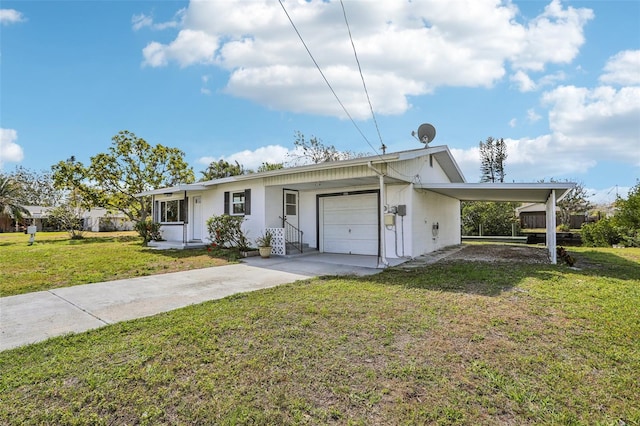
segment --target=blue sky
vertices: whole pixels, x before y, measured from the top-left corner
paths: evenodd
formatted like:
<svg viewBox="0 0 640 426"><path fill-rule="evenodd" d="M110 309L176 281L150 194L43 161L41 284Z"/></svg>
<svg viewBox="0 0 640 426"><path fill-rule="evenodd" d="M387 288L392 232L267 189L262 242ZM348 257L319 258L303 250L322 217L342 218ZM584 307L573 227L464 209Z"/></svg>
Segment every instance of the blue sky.
<svg viewBox="0 0 640 426"><path fill-rule="evenodd" d="M320 138L325 144L356 152L380 153L380 143L355 60L340 1L286 1L282 2L326 77L366 139L346 116L319 74L278 1L2 1L0 15L0 168L8 173L18 165L40 171L73 155L87 165L91 156L107 151L115 134L125 128L151 143L180 148L198 176L210 161L224 158L254 169L264 162L286 162L297 131ZM640 178L640 1L524 1L472 0L372 2L344 0L344 7L382 139L389 152L421 147L410 133L426 121L438 129L433 145L448 145L470 183L479 181L478 142L489 137L504 138L508 145L507 181L530 182L552 178L582 182L596 202L612 202L617 192L622 195Z"/></svg>

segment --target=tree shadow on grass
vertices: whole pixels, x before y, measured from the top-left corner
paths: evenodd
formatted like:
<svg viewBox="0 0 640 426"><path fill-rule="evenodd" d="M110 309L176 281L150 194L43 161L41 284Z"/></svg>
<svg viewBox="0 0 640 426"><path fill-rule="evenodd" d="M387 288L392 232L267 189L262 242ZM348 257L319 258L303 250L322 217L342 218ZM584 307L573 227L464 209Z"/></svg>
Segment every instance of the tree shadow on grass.
<svg viewBox="0 0 640 426"><path fill-rule="evenodd" d="M393 268L388 269L374 276L360 278L369 282L376 282L387 285L400 285L407 288L490 296L497 296L504 292L512 290L527 278L535 278L545 281L557 280L559 274L576 274L584 276L636 281L640 282L640 264L617 255L594 250L580 253L572 253L577 260L576 266L571 268L562 264L531 264L516 262L491 262L458 260L452 261L442 261L421 267L411 269Z"/></svg>

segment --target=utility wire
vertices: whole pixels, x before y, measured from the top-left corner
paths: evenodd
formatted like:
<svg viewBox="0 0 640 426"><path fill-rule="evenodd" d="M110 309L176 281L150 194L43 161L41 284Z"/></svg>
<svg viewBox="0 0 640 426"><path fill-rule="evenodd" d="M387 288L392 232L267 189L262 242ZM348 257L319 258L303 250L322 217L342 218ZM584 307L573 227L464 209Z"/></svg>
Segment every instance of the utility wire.
<svg viewBox="0 0 640 426"><path fill-rule="evenodd" d="M325 82L344 111L354 126L367 143L374 151L378 155L377 151L370 142L359 127L338 96L326 77L319 65L313 56L310 50L307 45L290 16L283 3L282 0L278 0L289 21L302 43L313 62L323 78Z"/></svg>
<svg viewBox="0 0 640 426"><path fill-rule="evenodd" d="M283 10L292 26L320 74L338 102L354 126L376 155L381 158L386 165L400 175L409 178L414 179L417 177L406 175L392 167L392 165L382 158L378 151L371 143L359 127L338 96L315 59L284 5L282 0L278 0ZM343 12L349 33L349 35L363 83L369 104L382 146L383 152L387 147L382 143L382 139L369 97L364 79L351 34L346 16L346 12L343 5L342 0L341 1Z"/></svg>
<svg viewBox="0 0 640 426"><path fill-rule="evenodd" d="M356 62L358 66L359 73L363 84L363 86L367 99L378 136L381 144L381 148L384 154L386 150L386 146L383 142L382 138L377 121L365 81L362 70L361 65L357 53L348 21L346 11L344 5L343 0L340 0L341 5L346 26L348 31L349 37L353 50Z"/></svg>

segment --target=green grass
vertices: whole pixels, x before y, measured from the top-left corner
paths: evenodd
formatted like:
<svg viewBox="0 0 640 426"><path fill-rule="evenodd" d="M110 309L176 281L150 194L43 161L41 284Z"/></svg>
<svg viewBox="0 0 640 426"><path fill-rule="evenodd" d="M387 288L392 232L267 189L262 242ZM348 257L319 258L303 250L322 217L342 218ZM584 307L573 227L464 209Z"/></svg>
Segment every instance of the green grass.
<svg viewBox="0 0 640 426"><path fill-rule="evenodd" d="M503 263L442 262L414 270L390 269L370 278L336 277L310 280L211 302L0 353L0 424L346 424L357 425L380 424L565 424L640 425L640 311L640 249L575 249L579 270L564 266Z"/></svg>
<svg viewBox="0 0 640 426"><path fill-rule="evenodd" d="M70 240L67 233L37 233L35 245L28 246L28 235L17 233L0 233L0 269L2 276L0 283L0 297L54 288L97 282L214 266L225 264L225 260L211 257L203 250L166 250L160 251L142 247L141 240L134 232L102 233L86 233L87 237L79 240Z"/></svg>

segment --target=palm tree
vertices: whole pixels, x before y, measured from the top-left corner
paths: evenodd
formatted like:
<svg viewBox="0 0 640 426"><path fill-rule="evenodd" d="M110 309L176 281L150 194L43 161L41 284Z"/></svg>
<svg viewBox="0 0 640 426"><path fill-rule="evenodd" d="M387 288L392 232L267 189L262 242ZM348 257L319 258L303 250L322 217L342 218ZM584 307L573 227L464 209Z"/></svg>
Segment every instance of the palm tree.
<svg viewBox="0 0 640 426"><path fill-rule="evenodd" d="M23 213L29 215L29 211L18 202L20 188L10 177L6 176L0 175L0 214L4 213L12 216L16 219L20 219Z"/></svg>

